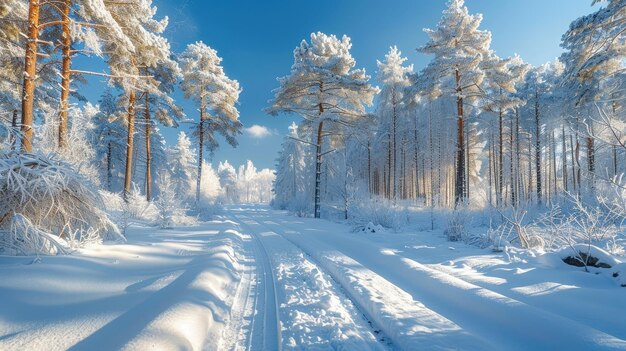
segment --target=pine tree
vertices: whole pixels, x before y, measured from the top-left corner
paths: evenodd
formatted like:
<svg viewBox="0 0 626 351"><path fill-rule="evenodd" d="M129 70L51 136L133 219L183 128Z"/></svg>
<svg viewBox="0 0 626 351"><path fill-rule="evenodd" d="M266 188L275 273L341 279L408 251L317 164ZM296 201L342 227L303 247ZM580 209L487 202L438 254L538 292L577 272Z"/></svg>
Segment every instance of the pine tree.
<svg viewBox="0 0 626 351"><path fill-rule="evenodd" d="M168 160L168 167L173 177L175 184L176 193L182 197L187 198L191 196L192 183L197 180L197 173L196 154L195 150L191 148L191 142L185 133L181 131L178 135L177 143L174 147L167 150Z"/></svg>
<svg viewBox="0 0 626 351"><path fill-rule="evenodd" d="M241 90L237 81L227 77L221 64L222 59L218 56L216 51L200 41L187 46L186 50L179 57L179 62L181 66L183 79L181 87L186 97L191 98L198 103L200 114L199 121L194 135L197 139L199 144L198 151L198 167L196 191L196 201L200 201L203 157L203 151L205 147L211 154L218 148L217 134L222 135L231 146L237 147L236 135L241 134L241 124L238 119L240 114L236 107Z"/></svg>
<svg viewBox="0 0 626 351"><path fill-rule="evenodd" d="M289 75L278 79L280 87L273 91L275 96L267 110L270 114L293 113L299 114L304 120L302 129L315 131L314 145L316 149L315 158L315 177L314 218L320 218L320 201L322 165L322 148L325 122L327 126L327 133L336 132L343 126L349 125L365 115L365 105L369 106L378 90L369 84L369 79L364 70L354 69L356 63L350 53L351 45L350 38L343 36L341 40L333 35L327 35L320 32L311 34L310 43L304 40L294 51L294 62Z"/></svg>
<svg viewBox="0 0 626 351"><path fill-rule="evenodd" d="M409 122L401 118L406 116L404 102L404 89L410 85L408 77L413 71L413 65L403 66L404 62L408 59L402 57L400 52L394 45L385 57L385 62L377 61L378 71L378 75L377 79L382 85L382 87L377 106L378 130L377 136L379 145L383 143L387 145L387 159L388 171L390 175L388 179L389 185L388 184L389 197L396 200L398 195L398 151L399 147L398 142L398 127L405 125Z"/></svg>
<svg viewBox="0 0 626 351"><path fill-rule="evenodd" d="M430 38L429 42L418 50L423 53L434 55L434 59L429 64L422 74L422 85L424 90L431 90L431 95L445 94L456 98L457 116L457 135L455 181L455 205L463 202L466 196L466 190L467 182L466 178L465 121L466 116L465 105L473 99L481 94L480 88L485 76L482 66L483 61L488 58L491 39L490 32L478 30L483 16L479 14L470 15L462 0L450 0L436 29L432 30L427 28L426 32Z"/></svg>

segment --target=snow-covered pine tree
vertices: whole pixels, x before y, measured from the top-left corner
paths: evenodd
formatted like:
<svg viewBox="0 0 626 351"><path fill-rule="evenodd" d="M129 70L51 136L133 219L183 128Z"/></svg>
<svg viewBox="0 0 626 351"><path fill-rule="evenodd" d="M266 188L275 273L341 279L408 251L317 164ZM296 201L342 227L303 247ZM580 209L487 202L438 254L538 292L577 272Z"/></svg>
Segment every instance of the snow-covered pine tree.
<svg viewBox="0 0 626 351"><path fill-rule="evenodd" d="M454 96L456 100L457 140L456 146L455 193L455 205L465 201L467 184L466 177L466 163L465 120L466 116L465 105L481 95L480 88L485 76L482 66L483 61L488 58L491 35L488 31L478 29L483 18L481 14L470 15L468 9L464 5L464 0L450 0L436 29L425 29L430 39L426 45L418 49L422 53L434 55L433 59L421 74L420 84L424 90L435 96L441 95Z"/></svg>
<svg viewBox="0 0 626 351"><path fill-rule="evenodd" d="M164 63L170 65L172 61L169 42L162 35L168 23L167 16L161 20L154 19L157 9L153 7L151 0L132 0L121 2L104 2L105 7L113 20L121 29L123 41L118 42L112 41L103 41L103 48L107 55L107 61L110 71L110 77L113 82L124 90L128 102L127 109L127 125L128 129L124 189L125 196L130 192L132 180L135 120L137 105L137 93L150 90L154 87L154 77L142 76L142 70L158 67Z"/></svg>
<svg viewBox="0 0 626 351"><path fill-rule="evenodd" d="M95 127L93 131L93 146L96 152L96 166L100 171L102 182L108 191L118 191L118 181L124 169L124 155L126 147L124 142L125 136L125 127L117 117L120 112L111 89L106 89L101 96L99 102L99 114L95 116L94 121Z"/></svg>
<svg viewBox="0 0 626 351"><path fill-rule="evenodd" d="M626 0L594 0L592 4L601 3L606 3L606 7L602 7L593 13L581 17L572 22L567 32L563 35L561 45L565 50L560 59L565 65L565 82L575 85L576 97L575 104L579 104L594 100L602 93L600 84L604 80L624 71L623 61L626 54Z"/></svg>
<svg viewBox="0 0 626 351"><path fill-rule="evenodd" d="M349 128L350 124L366 115L365 106L372 105L373 97L379 90L369 84L369 78L363 69L354 69L356 62L350 53L351 45L350 38L346 36L339 38L319 32L311 34L309 44L305 39L294 51L294 62L289 75L278 79L280 87L273 91L275 96L267 110L270 114L287 113L297 113L304 119L301 129L316 132L313 144L316 148L315 161L315 179L314 218L320 218L320 191L322 164L322 146L324 133L335 133L343 127Z"/></svg>
<svg viewBox="0 0 626 351"><path fill-rule="evenodd" d="M200 113L199 122L194 135L198 141L198 169L196 187L196 201L200 201L203 157L203 152L205 148L212 154L218 147L217 135L222 135L231 146L237 147L236 136L241 133L241 124L239 120L239 112L236 107L241 90L238 82L229 78L225 73L221 63L222 59L218 56L216 51L200 41L189 45L183 53L179 55L179 62L181 67L183 79L181 83L181 87L186 97L191 98L198 103Z"/></svg>
<svg viewBox="0 0 626 351"><path fill-rule="evenodd" d="M524 100L520 99L516 94L517 90L517 86L523 79L531 66L524 64L519 56L503 59L492 52L484 63L483 68L486 78L487 97L482 107L484 110L497 114L498 123L498 155L496 185L496 203L498 207L504 205L503 196L505 183L504 174L504 141L505 137L504 132L504 118L507 114L523 104ZM516 190L512 183L511 186L511 193L514 194ZM513 178L514 174L510 174L509 178Z"/></svg>
<svg viewBox="0 0 626 351"><path fill-rule="evenodd" d="M223 195L226 203L234 203L236 198L237 174L234 167L227 161L223 162L220 162L217 169L220 185L224 193Z"/></svg>
<svg viewBox="0 0 626 351"><path fill-rule="evenodd" d="M197 167L196 154L195 150L191 148L191 141L183 131L180 131L178 136L177 143L174 147L167 149L168 161L168 168L172 175L175 186L176 192L185 200L192 196L192 185L197 179Z"/></svg>
<svg viewBox="0 0 626 351"><path fill-rule="evenodd" d="M151 139L160 137L157 125L159 123L167 127L178 126L177 120L182 119L185 115L181 107L179 107L171 96L177 83L177 79L180 75L180 69L176 61L171 58L159 62L159 64L153 67L147 66L142 69L144 75L145 89L140 98L143 102L143 114L145 150L145 192L147 200L150 201L152 194L152 154ZM155 113L151 115L151 108L155 108ZM151 133L157 135L151 136Z"/></svg>
<svg viewBox="0 0 626 351"><path fill-rule="evenodd" d="M518 95L527 102L521 110L521 122L531 134L534 139L534 146L533 150L528 150L529 155L534 153L534 178L529 173L529 188L534 184L534 189L530 189L528 193L535 193L537 203L541 204L543 201L545 190L543 186L545 178L544 176L543 157L542 153L544 145L544 139L545 125L554 121L562 112L551 108L559 99L557 94L558 81L563 71L563 66L561 62L557 60L555 61L532 69L527 73L519 87ZM532 166L529 163L529 170Z"/></svg>
<svg viewBox="0 0 626 351"><path fill-rule="evenodd" d="M273 190L275 197L273 205L280 209L288 209L300 197L302 193L306 193L308 188L304 182L305 156L302 143L298 141L299 139L298 127L293 121L289 128L289 133L282 145L282 149L277 160L276 171L276 178L273 186Z"/></svg>
<svg viewBox="0 0 626 351"><path fill-rule="evenodd" d="M381 159L386 159L387 173L389 176L387 180L386 193L388 197L397 200L399 183L398 174L399 165L398 158L399 140L398 133L398 129L408 124L407 120L401 119L407 115L404 100L404 91L410 85L409 76L413 70L413 65L404 66L404 63L407 59L403 57L397 47L393 46L385 56L384 62L377 61L378 70L377 75L377 80L382 86L377 105L376 116L378 120L377 136L377 140L375 145L379 150L384 149L382 153L386 156ZM386 148L381 146L386 144Z"/></svg>

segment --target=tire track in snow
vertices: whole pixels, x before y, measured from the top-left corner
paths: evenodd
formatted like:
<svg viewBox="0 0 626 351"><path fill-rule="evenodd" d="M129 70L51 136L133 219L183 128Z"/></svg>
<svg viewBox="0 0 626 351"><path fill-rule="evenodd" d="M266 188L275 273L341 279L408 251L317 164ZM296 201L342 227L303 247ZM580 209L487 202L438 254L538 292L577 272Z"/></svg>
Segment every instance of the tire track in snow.
<svg viewBox="0 0 626 351"><path fill-rule="evenodd" d="M242 226L249 229L243 233L250 235L256 243L254 246L256 254L255 255L259 264L257 264L258 270L256 287L257 291L255 306L255 310L252 314L256 320L256 313L263 311L262 318L263 326L263 330L260 331L253 330L255 324L253 319L251 326L251 345L254 336L259 336L259 331L262 339L263 350L282 350L282 330L279 315L279 305L277 300L275 279L276 275L271 264L267 251L262 241L250 226L249 223L242 222L240 218L235 217L238 221L240 227ZM261 293L264 298L259 298ZM258 290L260 286L264 290Z"/></svg>
<svg viewBox="0 0 626 351"><path fill-rule="evenodd" d="M338 252L336 257L329 259L320 254L306 249L297 242L287 237L287 233L291 232L300 233L301 228L289 224L273 222L271 217L267 216L260 220L269 228L269 224L282 230L272 230L303 252L315 262L317 266L322 267L342 289L352 302L375 328L386 334L390 341L398 348L408 350L422 349L435 350L498 350L489 341L470 334L451 321L412 298L410 293L401 289L385 278L356 261ZM315 248L329 253L333 249L323 245Z"/></svg>
<svg viewBox="0 0 626 351"><path fill-rule="evenodd" d="M491 347L523 350L531 348L566 349L578 349L582 347L589 349L626 349L626 341L567 318L519 301L424 265L415 260L383 250L374 243L355 237L347 237L341 233L331 236L334 251L350 260L355 261L349 263L340 258L334 257L328 261L337 266L360 263L367 268L383 276L396 286L410 294L418 301L422 301L439 313L476 335L494 343ZM275 225L292 229L294 233L301 233L302 228L283 223L274 223ZM331 251L329 246L314 234L312 239ZM332 235L328 230L320 231L320 235Z"/></svg>
<svg viewBox="0 0 626 351"><path fill-rule="evenodd" d="M360 350L364 350L364 346L373 346L368 348L387 350L395 350L389 338L383 333L382 329L378 328L372 320L360 309L358 304L353 300L347 292L342 284L335 280L333 275L317 263L314 258L290 240L273 230L266 224L259 221L247 215L240 214L234 216L238 222L243 224L253 236L257 237L262 245L264 239L260 237L264 235L256 232L250 227L253 225L267 229L265 232L275 235L297 251L301 253L303 258L313 266L320 272L331 280L333 288L338 289L339 296L343 297L358 313L367 324L364 328L372 334L372 344L368 345L366 340L348 342L348 344L344 344L332 345L333 349ZM290 345L296 347L302 345Z"/></svg>

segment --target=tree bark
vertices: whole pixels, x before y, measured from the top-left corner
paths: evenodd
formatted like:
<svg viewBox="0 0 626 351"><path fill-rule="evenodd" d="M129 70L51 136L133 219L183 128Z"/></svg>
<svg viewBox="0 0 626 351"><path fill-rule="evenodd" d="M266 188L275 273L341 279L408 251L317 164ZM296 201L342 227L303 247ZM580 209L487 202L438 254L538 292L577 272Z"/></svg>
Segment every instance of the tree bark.
<svg viewBox="0 0 626 351"><path fill-rule="evenodd" d="M135 114L135 104L136 94L134 90L131 90L129 94L128 111L128 126L127 145L126 160L125 171L124 194L124 199L128 202L128 196L130 193L131 187L133 158L134 138Z"/></svg>
<svg viewBox="0 0 626 351"><path fill-rule="evenodd" d="M565 135L565 128L563 125L562 130L562 162L563 162L562 166L562 170L563 190L568 193L568 189L567 158L566 140Z"/></svg>
<svg viewBox="0 0 626 351"><path fill-rule="evenodd" d="M200 121L198 126L199 130L198 132L199 138L198 161L197 171L196 188L196 206L199 205L201 189L202 166L203 154L204 128L204 87L202 84L200 92Z"/></svg>
<svg viewBox="0 0 626 351"><path fill-rule="evenodd" d="M535 90L535 116L536 138L535 152L536 180L536 185L537 201L540 206L542 203L542 176L541 167L542 169L541 160L541 129L539 109L538 92L539 91Z"/></svg>
<svg viewBox="0 0 626 351"><path fill-rule="evenodd" d="M514 163L513 161L514 157L513 153L514 145L514 138L513 134L514 130L513 121L511 118L510 123L509 147L510 147L509 153L510 161L510 166L511 192L511 206L516 207L517 205L517 192L516 185L514 179L515 179L514 172Z"/></svg>
<svg viewBox="0 0 626 351"><path fill-rule="evenodd" d="M321 161L322 139L323 125L323 121L321 120L318 127L316 149L316 153L315 186L314 209L314 218L320 218L321 211L320 200L321 171L321 167L322 159ZM319 103L320 115L323 113L323 106Z"/></svg>
<svg viewBox="0 0 626 351"><path fill-rule="evenodd" d="M145 104L144 109L145 117L145 137L146 159L146 197L147 201L151 201L151 153L150 138L151 122L149 102L149 95L147 91L145 93Z"/></svg>
<svg viewBox="0 0 626 351"><path fill-rule="evenodd" d="M33 119L34 97L36 73L37 55L37 45L39 33L39 16L40 4L39 0L29 0L28 26L27 41L25 53L24 76L23 82L22 99L21 134L22 132L21 145L21 152L32 152Z"/></svg>
<svg viewBox="0 0 626 351"><path fill-rule="evenodd" d="M62 31L62 66L61 75L62 79L61 84L60 111L59 115L58 138L58 145L60 149L67 147L67 135L68 113L69 104L70 86L71 54L71 38L69 18L71 5L71 0L65 0L63 8Z"/></svg>
<svg viewBox="0 0 626 351"><path fill-rule="evenodd" d="M415 129L413 130L415 139L414 150L414 156L413 161L415 164L415 181L414 185L415 187L415 191L414 193L415 199L418 199L420 195L419 191L420 187L419 174L417 167L418 163L418 158L417 125L417 113L415 116ZM424 179L421 180L424 181Z"/></svg>
<svg viewBox="0 0 626 351"><path fill-rule="evenodd" d="M457 156L456 165L455 190L455 207L464 200L465 190L465 157L464 124L464 117L463 102L460 71L457 65L455 72L457 103Z"/></svg>
<svg viewBox="0 0 626 351"><path fill-rule="evenodd" d="M397 144L396 142L397 138L396 133L397 135L397 122L396 99L396 93L394 88L392 100L393 111L392 120L393 125L392 138L392 145L393 155L392 153L393 161L393 167L391 171L391 177L389 177L393 179L393 186L391 195L393 199L395 204L397 200L398 187L397 170Z"/></svg>

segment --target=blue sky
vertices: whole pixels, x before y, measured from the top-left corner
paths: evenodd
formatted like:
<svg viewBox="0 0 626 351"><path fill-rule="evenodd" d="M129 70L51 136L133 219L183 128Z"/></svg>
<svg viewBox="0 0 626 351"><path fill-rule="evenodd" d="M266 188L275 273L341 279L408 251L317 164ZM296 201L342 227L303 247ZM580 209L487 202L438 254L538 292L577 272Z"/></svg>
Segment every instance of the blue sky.
<svg viewBox="0 0 626 351"><path fill-rule="evenodd" d="M253 160L257 168L273 168L283 137L291 121L297 121L299 117L284 115L272 118L262 112L277 85L276 77L288 74L293 61L292 52L302 39L308 39L311 32L321 31L328 34L345 35L352 37L353 53L359 68L363 67L375 78L376 60L383 58L391 45L396 45L418 70L426 65L428 58L414 51L428 39L421 29L436 27L447 0L317 0L313 1L295 0L260 1L256 0L154 0L158 8L157 17L169 15L170 25L166 34L176 52L182 51L188 43L201 40L218 51L227 74L240 82L243 89L240 99L241 120L245 127L259 125L268 128L269 134L258 137L258 133L245 132L240 138L240 146L235 150L224 143L212 160L213 164L226 159L236 165L244 163L247 159ZM517 53L526 61L534 65L542 64L560 55L560 39L572 20L592 11L591 0L465 0L470 12L484 14L482 28L492 31L492 47L502 57ZM197 118L196 106L177 95L189 118ZM162 128L168 142L175 142L178 129ZM99 95L98 85L91 84L87 88L89 97Z"/></svg>

